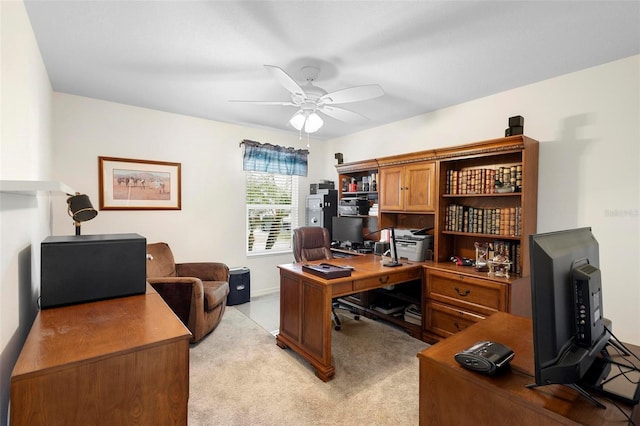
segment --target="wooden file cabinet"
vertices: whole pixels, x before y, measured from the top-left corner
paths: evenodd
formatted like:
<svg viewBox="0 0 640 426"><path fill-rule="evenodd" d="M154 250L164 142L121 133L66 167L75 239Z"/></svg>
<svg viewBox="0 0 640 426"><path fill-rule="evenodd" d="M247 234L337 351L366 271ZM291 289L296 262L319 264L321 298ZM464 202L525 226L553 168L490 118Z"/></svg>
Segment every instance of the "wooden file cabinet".
<svg viewBox="0 0 640 426"><path fill-rule="evenodd" d="M460 267L444 264L433 264L425 268L424 294L424 308L425 316L423 320L424 327L423 340L430 341L436 341L448 337L497 312L513 312L512 307L513 293L518 294L528 283L520 283L514 284L515 279L488 277L486 272L477 272L471 267Z"/></svg>
<svg viewBox="0 0 640 426"><path fill-rule="evenodd" d="M155 291L148 286L147 294L44 310L38 313L11 376L11 425L105 425L128 424L182 425L187 424L187 408L189 389L189 332Z"/></svg>

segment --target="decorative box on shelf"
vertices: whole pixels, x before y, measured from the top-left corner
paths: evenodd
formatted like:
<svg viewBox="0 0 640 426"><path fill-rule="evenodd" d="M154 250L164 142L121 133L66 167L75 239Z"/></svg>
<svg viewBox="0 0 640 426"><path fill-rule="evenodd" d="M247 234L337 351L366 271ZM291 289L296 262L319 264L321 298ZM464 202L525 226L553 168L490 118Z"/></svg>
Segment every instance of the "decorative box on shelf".
<svg viewBox="0 0 640 426"><path fill-rule="evenodd" d="M511 267L512 262L508 261L504 261L488 260L487 263L489 270L488 275L492 276L509 278L509 271Z"/></svg>

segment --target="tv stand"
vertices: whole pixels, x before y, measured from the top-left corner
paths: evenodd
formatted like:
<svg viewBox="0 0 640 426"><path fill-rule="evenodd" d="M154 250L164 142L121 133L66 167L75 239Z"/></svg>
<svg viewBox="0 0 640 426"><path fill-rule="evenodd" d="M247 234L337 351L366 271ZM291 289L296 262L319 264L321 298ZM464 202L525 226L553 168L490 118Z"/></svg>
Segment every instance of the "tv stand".
<svg viewBox="0 0 640 426"><path fill-rule="evenodd" d="M585 389L595 395L600 395L613 400L626 404L632 405L637 404L640 400L640 385L637 384L640 380L640 371L636 370L632 370L628 367L632 364L631 359L626 359L618 361L608 352L606 346L602 351L602 356L598 357L582 379L580 385ZM617 357L631 357L632 355L622 343L611 337L608 346L614 347L618 353ZM629 385L632 381L636 386ZM611 367L616 365L616 369Z"/></svg>

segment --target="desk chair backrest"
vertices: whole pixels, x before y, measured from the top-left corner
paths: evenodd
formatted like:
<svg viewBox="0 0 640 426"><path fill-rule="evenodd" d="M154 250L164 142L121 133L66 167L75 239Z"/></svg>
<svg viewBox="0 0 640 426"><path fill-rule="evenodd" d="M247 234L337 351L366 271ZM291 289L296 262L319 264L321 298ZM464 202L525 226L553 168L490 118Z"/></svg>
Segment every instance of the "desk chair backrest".
<svg viewBox="0 0 640 426"><path fill-rule="evenodd" d="M293 238L293 249L295 262L329 259L333 257L330 250L331 244L331 238L327 228L307 226L294 229Z"/></svg>

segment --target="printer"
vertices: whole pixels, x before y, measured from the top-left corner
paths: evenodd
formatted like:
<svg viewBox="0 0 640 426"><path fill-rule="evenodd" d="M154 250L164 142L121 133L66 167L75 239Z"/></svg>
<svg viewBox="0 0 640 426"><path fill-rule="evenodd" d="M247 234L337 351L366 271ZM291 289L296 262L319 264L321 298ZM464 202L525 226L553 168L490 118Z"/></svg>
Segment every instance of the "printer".
<svg viewBox="0 0 640 426"><path fill-rule="evenodd" d="M431 260L431 253L433 253L433 235L418 235L418 230L404 229L395 229L396 246L398 258L405 258L412 261L420 261ZM427 258L427 253L430 253L428 260Z"/></svg>

